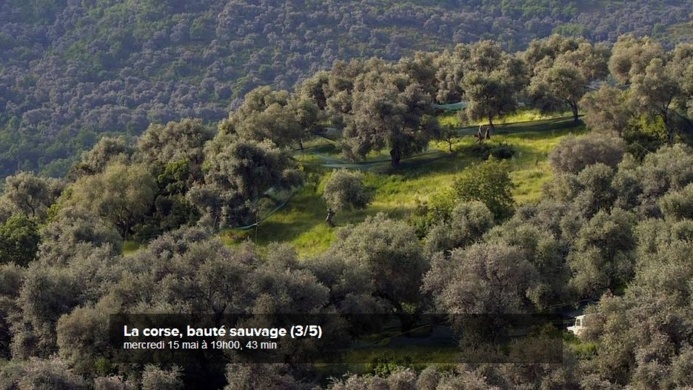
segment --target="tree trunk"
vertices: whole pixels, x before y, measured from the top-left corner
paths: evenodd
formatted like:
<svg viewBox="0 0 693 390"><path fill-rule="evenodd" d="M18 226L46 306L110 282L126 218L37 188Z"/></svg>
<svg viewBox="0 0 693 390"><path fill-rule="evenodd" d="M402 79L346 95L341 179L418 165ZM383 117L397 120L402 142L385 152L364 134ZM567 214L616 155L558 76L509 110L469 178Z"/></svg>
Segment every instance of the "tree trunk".
<svg viewBox="0 0 693 390"><path fill-rule="evenodd" d="M395 168L399 166L401 159L401 153L399 149L400 148L396 146L391 149L390 153L391 157L391 164L393 168Z"/></svg>
<svg viewBox="0 0 693 390"><path fill-rule="evenodd" d="M325 220L325 221L331 228L335 227L333 220L335 213L331 208L328 208L327 212L327 216Z"/></svg>
<svg viewBox="0 0 693 390"><path fill-rule="evenodd" d="M674 126L672 126L671 122L669 119L668 111L667 113L666 110L662 116L665 128L667 132L667 139L668 143L671 147L675 142L675 130Z"/></svg>
<svg viewBox="0 0 693 390"><path fill-rule="evenodd" d="M31 212L31 217L35 217L36 216L36 212L35 209L27 199L24 199L24 202L30 210Z"/></svg>
<svg viewBox="0 0 693 390"><path fill-rule="evenodd" d="M401 325L401 332L404 333L406 338L411 338L412 336L411 331L413 330L418 319L418 317L416 314L402 313L398 315Z"/></svg>
<svg viewBox="0 0 693 390"><path fill-rule="evenodd" d="M490 128L493 130L495 130L495 127L493 123L493 116L491 115L488 116L489 124Z"/></svg>
<svg viewBox="0 0 693 390"><path fill-rule="evenodd" d="M400 329L402 333L404 333L405 337L408 338L412 337L411 333L419 317L419 313L407 313L404 309L402 305L399 301L392 299L388 299L393 306L395 314L400 321Z"/></svg>
<svg viewBox="0 0 693 390"><path fill-rule="evenodd" d="M577 103L570 103L571 108L573 116L574 123L576 123L576 125L579 121L579 113Z"/></svg>

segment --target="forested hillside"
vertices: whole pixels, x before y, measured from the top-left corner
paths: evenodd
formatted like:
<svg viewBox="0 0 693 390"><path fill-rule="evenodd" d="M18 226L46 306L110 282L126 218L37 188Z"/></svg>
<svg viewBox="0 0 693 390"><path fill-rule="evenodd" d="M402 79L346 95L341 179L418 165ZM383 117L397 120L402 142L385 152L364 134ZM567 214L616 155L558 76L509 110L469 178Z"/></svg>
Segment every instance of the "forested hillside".
<svg viewBox="0 0 693 390"><path fill-rule="evenodd" d="M0 202L0 389L347 389L627 389L668 389L692 387L693 315L693 43L665 46L652 39L623 35L611 46L553 34L516 53L489 39L390 61L375 57L338 61L327 70L311 73L291 91L265 85L252 90L218 122L190 119L148 125L140 137L104 137L75 161L64 178L51 178L27 171L6 176ZM208 320L205 326L264 329L319 323L326 337L293 336L277 340L284 348L266 350L280 364L263 364L238 348L197 348L183 337L143 334L135 346L121 342L126 333L112 314L139 314L149 329L172 329L158 315L176 315L186 321ZM416 356L409 348L435 331L461 338ZM578 310L587 312L585 331L578 337L566 331L562 317ZM512 327L514 314L528 318L560 317L526 327ZM209 333L204 342L235 341L232 336ZM162 350L139 349L139 342L161 342ZM55 90L48 86L32 90L53 98ZM331 352L343 353L337 364L327 364ZM194 354L177 360L179 347ZM463 100L454 108L433 104ZM373 355L359 355L365 345L373 347ZM491 315L493 322L467 321ZM89 73L85 65L73 71Z"/></svg>
<svg viewBox="0 0 693 390"><path fill-rule="evenodd" d="M508 51L524 50L530 41L556 32L587 37L594 41L614 41L623 33L667 37L670 44L681 38L671 26L687 26L693 6L690 0L646 1L568 1L540 0L530 1L335 1L292 0L288 1L201 1L10 0L0 3L0 175L5 176L20 170L40 171L53 176L62 176L80 153L96 143L100 135L108 133L139 135L151 124L192 117L212 122L222 119L244 94L256 86L268 84L289 90L296 81L320 69L329 68L335 60L377 56L393 61L415 50L435 50L485 39L495 39Z"/></svg>

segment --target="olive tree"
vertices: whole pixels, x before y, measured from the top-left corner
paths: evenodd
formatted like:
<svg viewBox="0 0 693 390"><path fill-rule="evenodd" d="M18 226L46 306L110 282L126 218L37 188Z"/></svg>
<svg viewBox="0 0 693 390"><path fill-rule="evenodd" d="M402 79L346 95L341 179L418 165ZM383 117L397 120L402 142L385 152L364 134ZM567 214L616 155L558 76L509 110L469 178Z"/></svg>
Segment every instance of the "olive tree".
<svg viewBox="0 0 693 390"><path fill-rule="evenodd" d="M514 201L511 191L515 186L509 175L509 168L508 163L494 160L488 160L480 164L465 169L455 181L453 185L454 192L459 200L464 201L479 201L485 204L497 220L502 220L511 216L514 209Z"/></svg>
<svg viewBox="0 0 693 390"><path fill-rule="evenodd" d="M63 183L56 179L42 177L30 172L20 172L5 178L4 191L0 199L8 209L9 213L21 213L31 218L35 218L41 220L46 218L50 207L59 197L64 187Z"/></svg>
<svg viewBox="0 0 693 390"><path fill-rule="evenodd" d="M503 314L524 313L530 308L528 295L532 287L536 284L537 276L536 270L527 259L525 254L520 248L501 243L479 243L466 248L453 250L449 258L442 256L434 257L430 270L425 276L422 290L433 295L438 307L448 313L461 314Z"/></svg>
<svg viewBox="0 0 693 390"><path fill-rule="evenodd" d="M111 137L107 136L101 138L97 144L92 147L92 149L82 154L80 161L73 166L68 176L73 179L87 175L92 175L100 173L111 163L118 163L125 164L129 163L135 150L125 138L121 137Z"/></svg>
<svg viewBox="0 0 693 390"><path fill-rule="evenodd" d="M430 256L437 252L442 251L448 253L454 249L466 247L480 241L482 236L494 225L494 216L484 203L477 201L459 203L452 211L449 220L438 221L433 226L426 236L425 242L425 253Z"/></svg>
<svg viewBox="0 0 693 390"><path fill-rule="evenodd" d="M609 53L607 49L601 46L596 46L583 40L571 38L563 38L557 34L543 40L533 42L530 48L524 54L532 73L528 91L530 97L541 110L547 112L567 107L572 111L574 121L578 122L579 108L579 101L587 91L590 83L605 78L607 74L607 64Z"/></svg>
<svg viewBox="0 0 693 390"><path fill-rule="evenodd" d="M411 310L418 311L421 298L419 291L423 276L428 268L428 263L424 257L415 231L405 223L387 218L384 214L380 213L374 217L369 217L359 225L346 227L339 231L335 242L330 246L327 255L341 260L347 265L344 272L360 272L365 279L366 286L373 295L387 302L395 314L399 316L406 331L411 324Z"/></svg>
<svg viewBox="0 0 693 390"><path fill-rule="evenodd" d="M127 165L116 163L106 167L103 173L95 175L82 177L71 186L71 197L67 200L68 205L80 205L110 222L116 227L123 239L127 239L136 223L142 220L144 215L149 211L153 204L156 193L156 182L147 168L142 165Z"/></svg>
<svg viewBox="0 0 693 390"><path fill-rule="evenodd" d="M467 120L488 120L490 128L494 129L493 119L512 112L518 107L517 94L526 86L526 67L522 61L506 53L495 43L491 41L482 41L472 46L468 63L468 69L462 80L462 85L465 92L464 97L469 103L466 109L461 112Z"/></svg>
<svg viewBox="0 0 693 390"><path fill-rule="evenodd" d="M586 166L601 162L613 168L615 168L621 160L625 152L625 143L620 138L599 136L581 137L568 136L562 139L559 144L549 155L549 161L552 167L559 172L568 172L576 174L580 172Z"/></svg>
<svg viewBox="0 0 693 390"><path fill-rule="evenodd" d="M85 390L90 388L85 379L73 373L65 362L58 358L53 358L49 359L33 359L15 363L15 362L10 363L0 368L0 387L8 389L44 389L67 390Z"/></svg>
<svg viewBox="0 0 693 390"><path fill-rule="evenodd" d="M120 253L122 246L122 239L114 225L109 223L92 212L80 206L73 207L69 206L60 209L52 221L41 230L41 242L38 249L40 258L49 264L55 265L66 264L86 247L106 247L114 255Z"/></svg>
<svg viewBox="0 0 693 390"><path fill-rule="evenodd" d="M579 230L575 246L568 257L568 263L573 273L570 283L576 290L581 297L598 297L608 289L614 289L630 281L634 273L634 253L636 243L633 228L635 223L633 214L615 208L611 213L600 211L593 217Z"/></svg>
<svg viewBox="0 0 693 390"><path fill-rule="evenodd" d="M220 135L210 145L204 169L204 181L194 185L185 196L203 215L203 222L217 229L251 222L255 208L255 204L272 188L280 190L290 189L302 183L302 177L294 162L287 153L268 140L261 142L244 140L232 137Z"/></svg>
<svg viewBox="0 0 693 390"><path fill-rule="evenodd" d="M665 216L675 219L693 219L693 184L689 184L683 190L670 192L660 198L659 205Z"/></svg>
<svg viewBox="0 0 693 390"><path fill-rule="evenodd" d="M40 239L37 223L22 214L15 214L4 223L0 225L0 264L9 262L13 262L18 265L25 266L29 264L36 256Z"/></svg>
<svg viewBox="0 0 693 390"><path fill-rule="evenodd" d="M323 194L323 199L327 206L327 216L326 221L329 226L334 227L333 217L337 213L344 210L357 209L365 209L372 200L372 194L363 186L363 175L359 172L351 172L344 169L334 171L327 182Z"/></svg>
<svg viewBox="0 0 693 390"><path fill-rule="evenodd" d="M149 165L157 164L163 166L173 162L187 161L196 166L200 166L204 159L204 144L213 138L214 134L201 120L186 119L179 122L170 122L165 125L157 124L150 125L144 133L139 137L135 154L135 159Z"/></svg>
<svg viewBox="0 0 693 390"><path fill-rule="evenodd" d="M421 85L413 81L406 75L397 73L383 74L376 72L369 72L358 77L355 82L350 113L346 117L346 127L343 132L342 146L346 155L351 158L364 158L370 152L389 148L392 166L397 167L402 159L427 148L429 140L438 136L438 125L433 115L431 97L424 93Z"/></svg>

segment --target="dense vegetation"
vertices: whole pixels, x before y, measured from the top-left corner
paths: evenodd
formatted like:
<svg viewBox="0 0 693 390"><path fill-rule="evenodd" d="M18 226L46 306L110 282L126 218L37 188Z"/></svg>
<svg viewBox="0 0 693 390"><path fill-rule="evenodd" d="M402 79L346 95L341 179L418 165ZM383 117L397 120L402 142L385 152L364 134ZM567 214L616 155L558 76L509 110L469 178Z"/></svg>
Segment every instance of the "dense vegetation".
<svg viewBox="0 0 693 390"><path fill-rule="evenodd" d="M103 134L140 135L149 124L195 117L211 123L222 119L246 92L262 84L289 90L295 82L331 65L336 60L376 56L393 61L414 51L451 49L455 44L494 38L510 51L524 50L531 40L559 32L598 41L614 42L620 34L660 36L672 44L682 38L678 32L690 24L691 0L645 1L456 1L304 1L141 1L13 0L0 3L0 139L0 175L4 177L20 170L39 170L54 177L64 175L81 151L92 147ZM454 95L439 98L452 99Z"/></svg>
<svg viewBox="0 0 693 390"><path fill-rule="evenodd" d="M4 187L0 200L0 389L330 388L334 389L533 388L671 388L691 386L693 254L693 44L663 45L641 34L664 34L668 25L687 21L690 2L487 2L274 2L96 1L16 1L0 5L0 47L9 54L1 59L0 78ZM109 313L205 313L217 319L228 313L331 313L338 336L307 346L323 353L376 330L382 324L359 321L356 313L387 313L408 333L424 311L459 314L508 313L542 314L573 310L579 302L590 302L587 332L578 339L561 329L543 328L564 338L563 364L417 364L405 359L347 368L300 364L300 353L284 354L280 365L246 364L232 356L210 361L122 363L120 351L108 344ZM307 222L319 225L311 252L281 234ZM506 125L519 110L553 116L549 121ZM465 102L458 113L442 112L440 103ZM42 165L45 173L68 173L59 179L29 172ZM539 153L528 146L533 139L545 142ZM550 34L554 29L593 40ZM534 196L520 197L529 185L536 187ZM388 196L397 208L383 207ZM530 354L520 346L510 352Z"/></svg>
<svg viewBox="0 0 693 390"><path fill-rule="evenodd" d="M437 52L417 53L392 61L372 57L336 62L329 70L310 73L293 91L267 86L251 89L229 114L221 104L217 118L181 109L181 115L203 117L158 123L176 117L141 117L146 129L140 137L103 137L58 179L22 172L7 176L0 200L0 388L28 389L46 386L57 389L296 388L368 389L373 388L668 388L691 386L693 238L693 151L690 147L693 109L693 44L681 44L668 48L648 38L621 35L611 48L582 39L554 35L529 42L526 50L515 54L488 39ZM420 313L553 313L591 300L589 330L579 339L566 335L563 364L473 364L425 366L404 361L362 366L358 374L301 363L288 354L279 365L245 364L229 355L223 362L191 361L176 366L167 362L124 364L107 344L109 313L332 313L343 317L350 335L366 334L379 324L361 323L350 316L356 313L390 313L406 332ZM287 242L265 244L259 237L269 216L286 205L303 205L318 202L326 248L305 255ZM35 20L28 30L38 34L47 19L58 33L64 17L77 12L98 19L105 4L50 3L34 8L13 2L16 20ZM515 137L556 138L550 152L534 155L510 138L503 122L522 106L552 115L570 114L563 120L526 124L535 130ZM150 17L139 24L136 12L122 45L152 34L150 55L157 47L156 30L146 30L156 12L204 9L203 4L128 2L106 8L126 14L136 8ZM530 202L518 203L518 165L530 155L531 179L543 178L542 191ZM108 55L94 66L73 67L96 80L129 69ZM426 195L393 211L381 209L383 197L396 192L412 198L417 189ZM506 3L496 11L516 16L547 15L553 3L539 4L536 11ZM37 77L33 92L48 99L85 96L66 89L60 93ZM433 177L446 168L449 175L422 189L407 174ZM466 101L459 114L442 114L433 103ZM94 49L74 47L73 56L98 53L99 47L124 48L95 40ZM31 109L22 116L39 115L48 135L54 122L48 112ZM331 167L362 168L385 159L379 170L360 173ZM149 57L139 57L156 73L166 69ZM254 8L290 11L292 4L276 8L265 2ZM184 44L192 31L171 29ZM57 70L40 76L72 77ZM85 28L76 15L70 22ZM36 34L36 48L46 43ZM183 81L198 77L182 72ZM140 98L149 102L146 88Z"/></svg>

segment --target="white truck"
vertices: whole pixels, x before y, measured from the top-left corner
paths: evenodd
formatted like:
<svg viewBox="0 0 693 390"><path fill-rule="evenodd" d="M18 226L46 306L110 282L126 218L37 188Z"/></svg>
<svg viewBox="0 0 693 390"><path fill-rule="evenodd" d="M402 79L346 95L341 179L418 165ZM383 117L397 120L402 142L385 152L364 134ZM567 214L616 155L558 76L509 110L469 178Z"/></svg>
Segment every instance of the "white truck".
<svg viewBox="0 0 693 390"><path fill-rule="evenodd" d="M586 315L580 315L576 317L575 318L575 323L574 325L567 328L568 330L577 336L580 336L586 327L585 320Z"/></svg>

